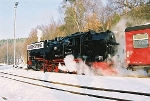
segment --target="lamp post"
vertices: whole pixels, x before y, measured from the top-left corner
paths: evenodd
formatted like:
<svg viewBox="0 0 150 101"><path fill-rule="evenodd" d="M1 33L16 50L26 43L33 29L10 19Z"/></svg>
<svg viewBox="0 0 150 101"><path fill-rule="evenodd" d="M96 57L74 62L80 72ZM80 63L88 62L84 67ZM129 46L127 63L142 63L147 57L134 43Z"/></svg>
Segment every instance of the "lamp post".
<svg viewBox="0 0 150 101"><path fill-rule="evenodd" d="M8 64L8 37L7 39L7 66Z"/></svg>
<svg viewBox="0 0 150 101"><path fill-rule="evenodd" d="M16 36L15 38L16 30L16 11L18 3L19 2L15 2L14 11L14 63L13 67L15 67L16 63L15 58L16 60L15 54L16 56Z"/></svg>

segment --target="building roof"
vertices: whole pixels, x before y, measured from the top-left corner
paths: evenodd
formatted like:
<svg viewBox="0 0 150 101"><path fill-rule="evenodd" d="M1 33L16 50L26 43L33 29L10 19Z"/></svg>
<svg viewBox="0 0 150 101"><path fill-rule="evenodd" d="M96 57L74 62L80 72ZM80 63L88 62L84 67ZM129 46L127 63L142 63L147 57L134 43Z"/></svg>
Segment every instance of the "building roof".
<svg viewBox="0 0 150 101"><path fill-rule="evenodd" d="M150 24L146 24L148 25L143 25L131 27L127 27L125 30L125 32L133 31L146 29L150 29Z"/></svg>

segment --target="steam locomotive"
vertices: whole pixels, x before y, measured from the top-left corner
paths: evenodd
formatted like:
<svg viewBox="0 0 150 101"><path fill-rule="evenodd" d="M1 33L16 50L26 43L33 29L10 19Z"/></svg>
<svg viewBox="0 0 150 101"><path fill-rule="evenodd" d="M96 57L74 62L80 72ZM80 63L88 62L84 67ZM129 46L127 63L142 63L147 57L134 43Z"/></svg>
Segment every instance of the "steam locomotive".
<svg viewBox="0 0 150 101"><path fill-rule="evenodd" d="M60 64L64 64L64 63L63 59L68 55L72 54L74 57L74 61L78 62L81 60L85 61L88 65L93 65L94 67L93 63L103 63L107 61L109 59L116 54L117 50L117 46L118 44L116 41L114 33L108 30L107 31L98 33L98 32L91 30L90 30L86 32L77 32L73 34L69 35L65 37L56 37L55 39L42 41L33 43L29 45L27 45L27 56L28 66L29 70L31 68L37 70L52 71L57 72L61 72L63 71L58 68L59 62Z"/></svg>

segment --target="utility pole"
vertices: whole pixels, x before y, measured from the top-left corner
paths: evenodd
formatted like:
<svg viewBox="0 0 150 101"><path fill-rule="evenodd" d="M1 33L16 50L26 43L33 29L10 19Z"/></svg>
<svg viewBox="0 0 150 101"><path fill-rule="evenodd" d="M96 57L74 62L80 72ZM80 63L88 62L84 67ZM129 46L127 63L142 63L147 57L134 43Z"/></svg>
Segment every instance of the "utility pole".
<svg viewBox="0 0 150 101"><path fill-rule="evenodd" d="M17 58L15 57L16 55L16 35L15 37L16 31L16 11L18 3L19 2L15 2L14 11L14 63L13 67L15 67L16 63L15 59Z"/></svg>

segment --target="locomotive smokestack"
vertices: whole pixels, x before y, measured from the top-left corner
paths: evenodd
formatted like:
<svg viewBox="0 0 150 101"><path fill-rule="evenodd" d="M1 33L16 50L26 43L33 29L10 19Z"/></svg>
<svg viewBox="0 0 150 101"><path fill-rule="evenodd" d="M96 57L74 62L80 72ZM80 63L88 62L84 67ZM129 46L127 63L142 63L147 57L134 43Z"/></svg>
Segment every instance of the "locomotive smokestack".
<svg viewBox="0 0 150 101"><path fill-rule="evenodd" d="M38 42L42 41L41 40L42 35L43 35L41 30L39 29L37 29L37 32Z"/></svg>

